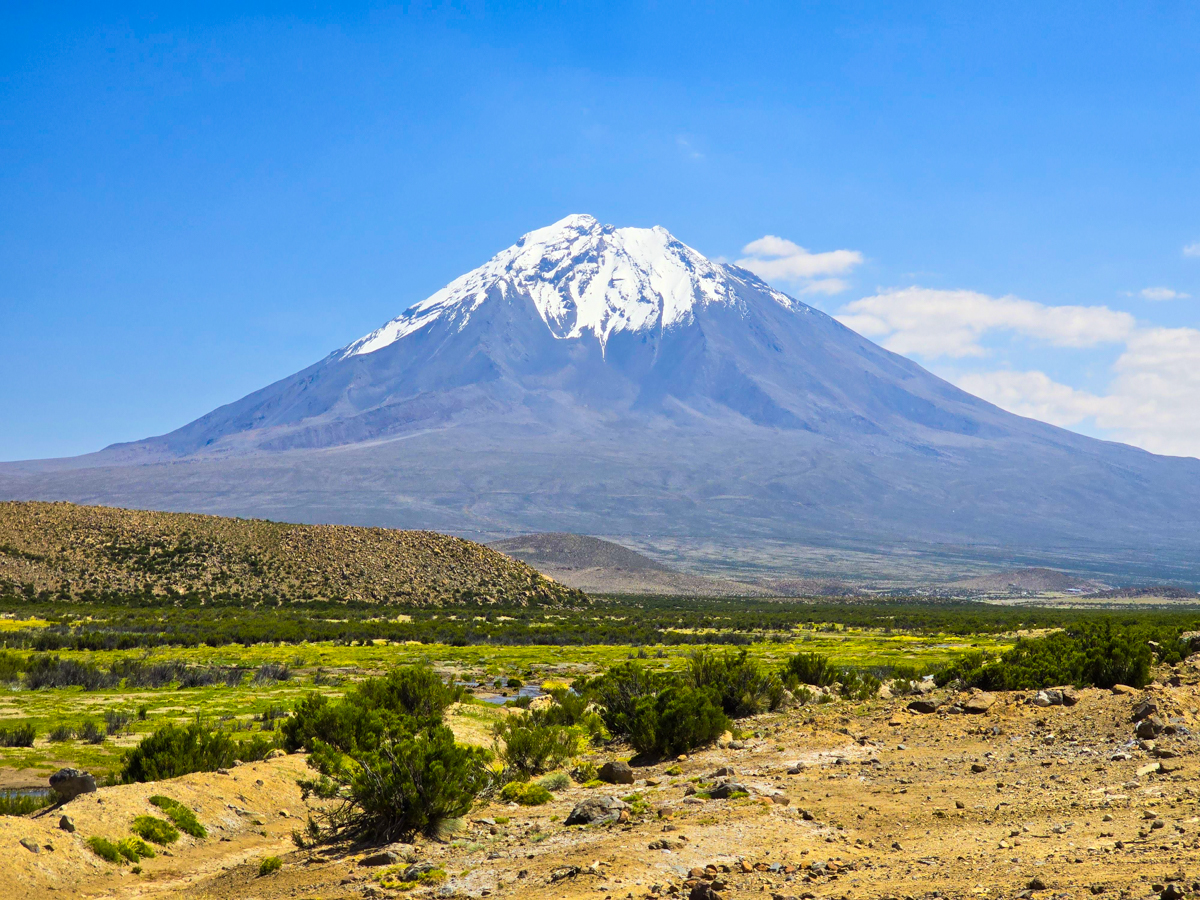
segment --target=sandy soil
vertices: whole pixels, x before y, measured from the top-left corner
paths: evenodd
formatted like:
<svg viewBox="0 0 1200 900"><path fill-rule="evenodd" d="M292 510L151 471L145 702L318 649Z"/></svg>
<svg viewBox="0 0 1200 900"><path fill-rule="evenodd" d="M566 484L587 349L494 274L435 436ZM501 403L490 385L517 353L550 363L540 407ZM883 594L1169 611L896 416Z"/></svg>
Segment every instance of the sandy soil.
<svg viewBox="0 0 1200 900"><path fill-rule="evenodd" d="M73 836L56 830L57 814L36 820L0 819L0 852L8 863L0 877L0 897L155 896L212 900L442 896L640 898L714 892L721 898L839 898L1014 897L1147 897L1191 889L1200 878L1200 769L1194 732L1200 728L1200 658L1172 673L1179 685L1159 683L1133 695L1086 689L1074 707L1037 707L1028 693L1000 694L986 714L951 712L967 695L938 694L943 710L926 716L906 710L908 698L797 709L759 717L748 724L758 734L739 749L713 747L679 762L680 776L666 774L674 760L634 769L634 786L565 789L550 805L528 809L496 803L476 809L454 842L391 846L399 859L434 863L449 873L447 883L400 893L378 885L379 868L360 865L361 858L382 848L341 847L296 852L286 837L303 810L294 781L304 762L296 756L237 768L228 775L195 775L167 784L110 788L67 805L80 830ZM81 845L85 834L119 831L133 815L151 811L143 799L157 791L197 805L214 836L199 842L184 838L170 856L148 861L138 877L99 861ZM568 828L561 823L578 800L597 795L627 796L636 791L646 801L627 821ZM685 792L705 786L720 766L731 766L749 798L704 801ZM1168 733L1139 746L1130 714L1145 696L1157 701ZM271 853L284 857L281 871L258 878L258 861ZM16 842L30 835L56 849L33 855ZM251 821L265 821L266 838Z"/></svg>

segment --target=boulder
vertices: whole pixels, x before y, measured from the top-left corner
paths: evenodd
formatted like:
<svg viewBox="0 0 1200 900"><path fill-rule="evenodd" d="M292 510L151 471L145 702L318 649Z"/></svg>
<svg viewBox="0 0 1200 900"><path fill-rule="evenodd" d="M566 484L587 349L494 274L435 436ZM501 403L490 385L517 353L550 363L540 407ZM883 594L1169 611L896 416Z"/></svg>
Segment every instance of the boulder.
<svg viewBox="0 0 1200 900"><path fill-rule="evenodd" d="M1145 698L1136 705L1132 711L1131 718L1131 722L1138 722L1157 713L1158 711L1158 703L1152 698Z"/></svg>
<svg viewBox="0 0 1200 900"><path fill-rule="evenodd" d="M60 829L69 833L73 833L76 831L76 827L71 816L63 815L60 819L58 825Z"/></svg>
<svg viewBox="0 0 1200 900"><path fill-rule="evenodd" d="M40 848L37 843L29 839L21 839L19 842L25 849L32 853L36 854L40 852Z"/></svg>
<svg viewBox="0 0 1200 900"><path fill-rule="evenodd" d="M1079 702L1080 696L1073 686L1065 686L1058 689L1062 697L1062 704L1069 707L1075 705Z"/></svg>
<svg viewBox="0 0 1200 900"><path fill-rule="evenodd" d="M745 794L749 794L749 789L743 784L731 781L724 781L711 788L708 792L710 798L719 800L728 799L736 793Z"/></svg>
<svg viewBox="0 0 1200 900"><path fill-rule="evenodd" d="M82 770L71 768L62 768L51 776L48 783L60 802L65 803L84 793L95 792L97 788L94 776Z"/></svg>
<svg viewBox="0 0 1200 900"><path fill-rule="evenodd" d="M722 766L715 770L715 771L711 777L717 778L734 776L737 774L735 768L730 766Z"/></svg>
<svg viewBox="0 0 1200 900"><path fill-rule="evenodd" d="M911 701L906 707L911 711L920 714L930 714L937 711L939 704L933 699L922 698Z"/></svg>
<svg viewBox="0 0 1200 900"><path fill-rule="evenodd" d="M1164 723L1156 715L1152 715L1138 722L1136 732L1138 737L1144 739L1150 739L1158 736L1162 731L1164 727Z"/></svg>
<svg viewBox="0 0 1200 900"><path fill-rule="evenodd" d="M1127 685L1117 684L1110 689L1114 695L1125 696L1132 696L1138 693L1137 689Z"/></svg>
<svg viewBox="0 0 1200 900"><path fill-rule="evenodd" d="M988 712L996 702L996 696L990 693L982 692L970 697L963 705L963 712L970 714L982 714Z"/></svg>
<svg viewBox="0 0 1200 900"><path fill-rule="evenodd" d="M365 857L359 861L359 866L373 867L393 865L400 861L400 857L394 852L389 850L381 852Z"/></svg>
<svg viewBox="0 0 1200 900"><path fill-rule="evenodd" d="M604 764L599 771L597 776L600 780L610 784L634 784L634 776L631 768L628 763L616 760L612 760Z"/></svg>
<svg viewBox="0 0 1200 900"><path fill-rule="evenodd" d="M580 801L571 811L564 823L568 825L583 825L614 821L618 819L622 810L627 809L627 804L615 797L592 797Z"/></svg>

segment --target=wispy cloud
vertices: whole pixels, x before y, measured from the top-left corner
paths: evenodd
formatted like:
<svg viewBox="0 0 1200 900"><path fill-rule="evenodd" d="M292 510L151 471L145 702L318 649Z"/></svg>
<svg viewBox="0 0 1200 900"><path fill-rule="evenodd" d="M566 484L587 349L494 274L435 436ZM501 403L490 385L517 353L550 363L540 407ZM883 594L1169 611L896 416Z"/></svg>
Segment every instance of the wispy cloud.
<svg viewBox="0 0 1200 900"><path fill-rule="evenodd" d="M705 158L704 154L695 148L692 143L687 137L681 135L676 137L676 143L679 149L689 158L697 160L701 160Z"/></svg>
<svg viewBox="0 0 1200 900"><path fill-rule="evenodd" d="M737 260L737 264L769 282L781 283L807 294L817 293L831 295L843 292L849 287L848 282L838 276L846 275L863 262L863 256L859 251L842 250L814 253L789 240L772 235L767 235L746 245L743 249L744 257Z"/></svg>
<svg viewBox="0 0 1200 900"><path fill-rule="evenodd" d="M1139 292L1139 296L1146 300L1155 301L1165 301L1177 299L1188 299L1190 295L1183 292L1179 292L1167 287L1161 286L1144 288Z"/></svg>
<svg viewBox="0 0 1200 900"><path fill-rule="evenodd" d="M885 291L847 304L836 316L845 325L880 342L889 349L902 354L915 353L929 358L944 357L959 358L985 355L981 337L989 331L1009 331L1061 347L1086 347L1123 341L1137 325L1132 315L1102 306L1049 306L1011 296L995 297L967 290L943 290L915 287Z"/></svg>
<svg viewBox="0 0 1200 900"><path fill-rule="evenodd" d="M1200 258L1200 241L1198 241L1185 246L1182 251L1183 256L1193 258Z"/></svg>
<svg viewBox="0 0 1200 900"><path fill-rule="evenodd" d="M1115 438L1154 452L1173 455L1200 456L1200 330L1189 328L1141 328L1131 334L1124 350L1113 366L1113 378L1105 394L1099 395L1058 383L1040 371L1004 371L967 374L957 379L958 386L1007 410L1068 428L1090 420Z"/></svg>

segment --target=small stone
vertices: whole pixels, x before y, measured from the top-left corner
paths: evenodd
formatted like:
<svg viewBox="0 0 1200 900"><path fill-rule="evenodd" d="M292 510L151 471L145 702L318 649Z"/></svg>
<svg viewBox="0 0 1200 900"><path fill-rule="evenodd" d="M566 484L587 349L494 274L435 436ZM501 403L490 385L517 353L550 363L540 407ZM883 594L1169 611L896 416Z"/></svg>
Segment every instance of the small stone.
<svg viewBox="0 0 1200 900"><path fill-rule="evenodd" d="M983 764L979 763L973 763L971 766L971 771L976 774L986 772L987 770L987 766Z"/></svg>
<svg viewBox="0 0 1200 900"><path fill-rule="evenodd" d="M1034 891L1046 890L1047 886L1043 879L1040 876L1036 876L1028 882L1027 889Z"/></svg>
<svg viewBox="0 0 1200 900"><path fill-rule="evenodd" d="M1139 702L1134 708L1131 715L1131 722L1138 722L1158 712L1158 704L1153 698L1146 698Z"/></svg>
<svg viewBox="0 0 1200 900"><path fill-rule="evenodd" d="M71 817L67 815L63 815L60 819L58 825L60 829L69 833L73 833L76 831L76 827Z"/></svg>
<svg viewBox="0 0 1200 900"><path fill-rule="evenodd" d="M735 768L730 766L721 766L715 771L711 777L717 778L718 777L731 777L736 775L737 773Z"/></svg>
<svg viewBox="0 0 1200 900"><path fill-rule="evenodd" d="M988 712L994 705L996 701L995 695L985 692L981 692L970 697L963 705L963 711L968 714L983 714Z"/></svg>
<svg viewBox="0 0 1200 900"><path fill-rule="evenodd" d="M28 839L21 839L19 842L25 849L34 854L40 853L40 848L37 843Z"/></svg>
<svg viewBox="0 0 1200 900"><path fill-rule="evenodd" d="M389 850L378 853L365 857L359 861L359 866L370 867L374 867L392 865L396 864L401 858L394 852Z"/></svg>

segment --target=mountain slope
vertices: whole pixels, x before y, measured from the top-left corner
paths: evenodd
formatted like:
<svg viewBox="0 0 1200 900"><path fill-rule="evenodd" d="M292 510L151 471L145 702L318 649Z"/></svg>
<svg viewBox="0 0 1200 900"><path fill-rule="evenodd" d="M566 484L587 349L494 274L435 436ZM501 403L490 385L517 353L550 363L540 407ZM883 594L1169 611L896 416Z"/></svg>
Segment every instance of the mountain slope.
<svg viewBox="0 0 1200 900"><path fill-rule="evenodd" d="M750 550L762 561L793 545L994 560L1007 566L1047 564L1111 575L1200 580L1200 460L1165 458L1014 416L965 393L734 266L714 264L661 229L612 228L585 216L574 216L535 232L374 332L297 373L163 436L74 459L0 466L0 497L61 499L318 521L429 528L494 538L529 532L597 533L667 541L681 553L717 555Z"/></svg>
<svg viewBox="0 0 1200 900"><path fill-rule="evenodd" d="M430 532L402 532L341 526L315 526L206 516L78 506L67 504L0 502L0 584L81 595L90 592L225 595L253 598L265 595L287 600L346 599L418 605L439 605L468 599L509 604L554 604L584 600L583 596L548 579L526 565L478 544Z"/></svg>

